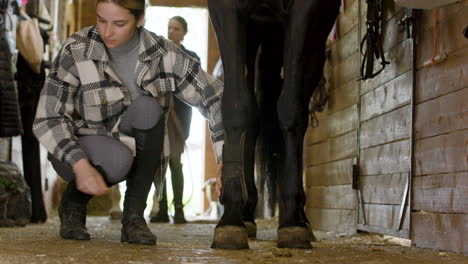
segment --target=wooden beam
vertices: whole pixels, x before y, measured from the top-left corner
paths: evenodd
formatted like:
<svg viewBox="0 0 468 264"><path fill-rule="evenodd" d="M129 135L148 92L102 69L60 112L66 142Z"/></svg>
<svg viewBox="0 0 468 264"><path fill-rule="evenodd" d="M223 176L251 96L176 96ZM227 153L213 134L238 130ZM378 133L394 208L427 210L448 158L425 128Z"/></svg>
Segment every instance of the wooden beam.
<svg viewBox="0 0 468 264"><path fill-rule="evenodd" d="M207 7L207 0L151 0L149 1L152 6L157 6L176 7Z"/></svg>
<svg viewBox="0 0 468 264"><path fill-rule="evenodd" d="M77 22L76 26L77 25L76 29L79 30L85 27L91 26L96 24L96 5L95 1L89 0L79 0L77 3L77 18L76 16Z"/></svg>

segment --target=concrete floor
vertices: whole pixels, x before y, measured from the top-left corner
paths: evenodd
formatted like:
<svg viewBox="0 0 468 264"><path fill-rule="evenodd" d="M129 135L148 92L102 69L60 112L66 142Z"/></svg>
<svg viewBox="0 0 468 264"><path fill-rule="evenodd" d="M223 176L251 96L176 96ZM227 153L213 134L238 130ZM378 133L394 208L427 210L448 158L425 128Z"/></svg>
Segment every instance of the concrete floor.
<svg viewBox="0 0 468 264"><path fill-rule="evenodd" d="M0 263L19 263L23 264L48 263L116 263L135 264L158 263L217 263L240 263L244 264L255 263L267 264L272 263L318 263L359 263L363 264L398 263L438 264L443 263L468 263L468 256L447 252L430 250L404 246L408 241L379 235L361 234L350 236L340 236L329 233L315 232L319 241L313 244L314 248L309 250L278 249L275 245L276 231L276 223L272 221L258 221L258 240L250 240L250 249L238 251L215 250L210 248L215 223L192 223L184 225L162 224L150 224L150 228L158 237L158 246L151 246L129 245L120 242L120 221L111 221L104 217L88 217L88 228L93 238L91 241L72 241L59 238L58 233L59 222L57 217L50 219L46 224L32 224L22 228L0 228Z"/></svg>

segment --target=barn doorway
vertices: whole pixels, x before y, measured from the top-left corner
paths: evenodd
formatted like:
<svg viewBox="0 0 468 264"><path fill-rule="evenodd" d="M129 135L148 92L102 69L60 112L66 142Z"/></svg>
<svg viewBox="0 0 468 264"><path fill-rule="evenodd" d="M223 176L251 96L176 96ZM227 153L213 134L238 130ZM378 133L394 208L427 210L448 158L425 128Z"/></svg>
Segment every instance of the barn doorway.
<svg viewBox="0 0 468 264"><path fill-rule="evenodd" d="M189 137L186 142L185 150L182 156L183 169L184 175L184 184L183 199L185 216L190 220L201 216L204 211L204 198L202 189L204 181L205 147L205 119L196 108L193 108L192 114L192 118ZM206 71L207 67L208 41L208 10L203 8L168 7L158 6L151 6L146 9L146 15L145 28L163 37L168 38L167 33L168 20L174 16L181 16L187 21L188 27L188 32L184 39L183 44L187 49L195 52L200 57L202 68ZM170 216L174 214L173 195L170 171L168 168L166 179L168 208ZM154 185L152 187L147 202L147 207L145 211L145 215L149 215L153 206ZM121 183L119 187L122 194L126 191L125 183ZM120 202L123 208L123 197Z"/></svg>

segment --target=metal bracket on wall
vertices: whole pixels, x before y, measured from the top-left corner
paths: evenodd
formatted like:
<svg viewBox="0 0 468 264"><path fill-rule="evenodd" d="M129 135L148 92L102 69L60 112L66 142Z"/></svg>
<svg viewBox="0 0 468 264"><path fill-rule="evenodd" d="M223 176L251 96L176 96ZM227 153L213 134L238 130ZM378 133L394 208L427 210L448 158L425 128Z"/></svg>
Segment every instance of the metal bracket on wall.
<svg viewBox="0 0 468 264"><path fill-rule="evenodd" d="M407 203L409 191L410 184L410 173L407 174L407 179L402 199L400 206L399 219L398 224L396 230L398 231L402 229L403 220Z"/></svg>
<svg viewBox="0 0 468 264"><path fill-rule="evenodd" d="M398 27L400 31L406 31L406 35L407 39L412 38L413 34L414 17L410 14L405 14L398 22Z"/></svg>

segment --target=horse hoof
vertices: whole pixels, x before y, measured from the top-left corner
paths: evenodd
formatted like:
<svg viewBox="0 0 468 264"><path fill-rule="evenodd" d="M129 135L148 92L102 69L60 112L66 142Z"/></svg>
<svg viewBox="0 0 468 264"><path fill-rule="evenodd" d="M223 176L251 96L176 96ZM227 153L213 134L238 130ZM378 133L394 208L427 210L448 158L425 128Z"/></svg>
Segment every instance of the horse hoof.
<svg viewBox="0 0 468 264"><path fill-rule="evenodd" d="M249 249L248 240L248 236L246 228L238 226L218 226L215 230L213 241L211 248L220 249L229 249L233 250L244 249Z"/></svg>
<svg viewBox="0 0 468 264"><path fill-rule="evenodd" d="M311 243L311 233L307 228L303 227L299 227L286 227L278 229L278 237L277 246L280 248L291 248L304 249L308 249L312 248Z"/></svg>
<svg viewBox="0 0 468 264"><path fill-rule="evenodd" d="M256 238L257 228L256 224L252 222L248 221L249 222L244 222L244 226L245 225L247 230L248 238Z"/></svg>

